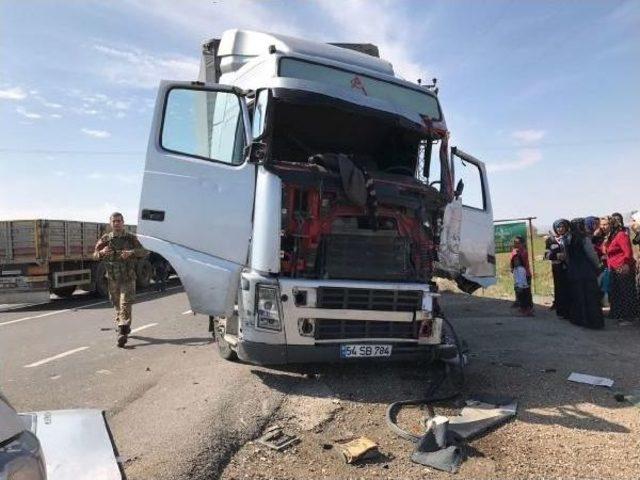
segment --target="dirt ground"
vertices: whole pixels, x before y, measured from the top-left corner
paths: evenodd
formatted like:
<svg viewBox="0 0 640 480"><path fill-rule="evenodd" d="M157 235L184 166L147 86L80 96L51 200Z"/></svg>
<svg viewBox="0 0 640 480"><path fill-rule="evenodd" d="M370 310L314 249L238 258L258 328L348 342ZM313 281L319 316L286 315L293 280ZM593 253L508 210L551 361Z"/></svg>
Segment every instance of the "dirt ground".
<svg viewBox="0 0 640 480"><path fill-rule="evenodd" d="M461 479L526 478L613 478L640 479L640 409L628 403L615 401L614 394L640 388L640 325L621 327L611 320L604 331L592 331L573 326L542 306L537 307L536 318L515 317L508 301L445 293L441 299L446 313L469 346L470 363L467 369L466 394L485 393L515 397L518 401L517 417L464 447L467 457L456 476ZM452 475L411 463L410 456L415 446L391 432L384 421L387 404L398 400L423 396L432 372L425 368L413 365L363 365L344 365L322 368L317 375L308 375L293 388L269 425L280 425L286 432L300 437L299 443L283 452L272 451L256 442L249 442L231 459L223 474L224 479L266 478L397 479L448 478ZM380 457L348 466L341 457L339 440L364 435L379 444ZM597 387L566 381L571 371L612 378L615 382L613 388ZM406 407L398 417L403 428L419 433L425 412L416 407ZM280 371L256 369L255 373L267 384L277 388ZM454 403L435 408L437 413L451 414Z"/></svg>

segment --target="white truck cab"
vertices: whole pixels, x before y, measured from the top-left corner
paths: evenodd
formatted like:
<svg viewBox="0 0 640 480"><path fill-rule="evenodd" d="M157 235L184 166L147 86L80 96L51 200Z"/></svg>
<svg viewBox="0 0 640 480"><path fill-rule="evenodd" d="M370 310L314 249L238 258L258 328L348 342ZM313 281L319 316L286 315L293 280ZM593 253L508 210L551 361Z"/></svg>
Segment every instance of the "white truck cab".
<svg viewBox="0 0 640 480"><path fill-rule="evenodd" d="M445 119L435 90L397 78L390 63L379 58L373 45L331 45L260 32L233 30L206 44L198 82L161 82L149 142L140 203L138 236L145 247L167 259L180 276L194 312L210 315L222 355L260 364L337 361L365 357L392 360L416 358L431 360L450 351L443 339L434 275L450 277L468 292L496 281L491 201L484 163L455 148L449 149Z"/></svg>

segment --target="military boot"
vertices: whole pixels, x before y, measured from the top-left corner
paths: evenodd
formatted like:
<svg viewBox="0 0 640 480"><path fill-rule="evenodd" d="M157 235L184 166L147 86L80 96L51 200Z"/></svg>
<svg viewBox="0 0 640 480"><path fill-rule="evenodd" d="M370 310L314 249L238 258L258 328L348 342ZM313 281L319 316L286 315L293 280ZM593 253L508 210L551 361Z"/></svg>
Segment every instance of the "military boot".
<svg viewBox="0 0 640 480"><path fill-rule="evenodd" d="M122 325L117 327L117 345L119 348L123 348L127 342L127 336L130 330L130 327L126 325Z"/></svg>

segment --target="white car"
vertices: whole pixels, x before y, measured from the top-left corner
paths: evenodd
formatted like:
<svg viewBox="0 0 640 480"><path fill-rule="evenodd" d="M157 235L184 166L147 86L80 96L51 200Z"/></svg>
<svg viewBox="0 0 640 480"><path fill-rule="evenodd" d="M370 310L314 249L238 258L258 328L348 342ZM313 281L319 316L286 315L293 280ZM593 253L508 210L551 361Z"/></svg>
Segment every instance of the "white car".
<svg viewBox="0 0 640 480"><path fill-rule="evenodd" d="M11 406L5 397L0 392L0 480L43 480L47 480L45 461L39 440L27 427L24 421Z"/></svg>

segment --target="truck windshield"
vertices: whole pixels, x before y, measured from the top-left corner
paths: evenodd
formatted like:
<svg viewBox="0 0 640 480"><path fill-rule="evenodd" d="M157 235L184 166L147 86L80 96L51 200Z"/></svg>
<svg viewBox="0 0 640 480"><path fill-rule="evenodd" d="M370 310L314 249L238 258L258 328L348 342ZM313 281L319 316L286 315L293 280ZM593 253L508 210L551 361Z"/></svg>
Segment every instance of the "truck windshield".
<svg viewBox="0 0 640 480"><path fill-rule="evenodd" d="M287 77L320 82L360 91L364 95L388 101L400 106L417 112L434 120L441 120L441 114L437 99L433 96L423 91L406 87L377 79L358 73L287 57L280 59L279 77Z"/></svg>

